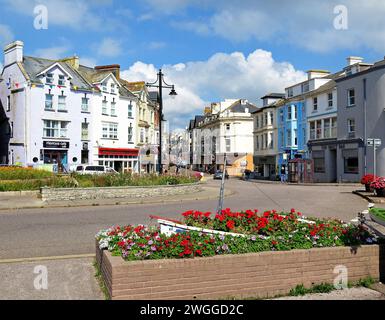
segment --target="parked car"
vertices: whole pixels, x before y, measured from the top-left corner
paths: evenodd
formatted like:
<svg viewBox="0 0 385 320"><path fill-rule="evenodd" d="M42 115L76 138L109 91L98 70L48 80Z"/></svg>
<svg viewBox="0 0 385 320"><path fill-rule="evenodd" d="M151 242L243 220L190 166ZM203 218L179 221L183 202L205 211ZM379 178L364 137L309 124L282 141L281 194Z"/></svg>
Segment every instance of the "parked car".
<svg viewBox="0 0 385 320"><path fill-rule="evenodd" d="M217 170L214 174L213 178L214 180L217 179L222 179L223 175L223 171L221 170ZM225 179L229 179L229 176L227 170L225 172Z"/></svg>
<svg viewBox="0 0 385 320"><path fill-rule="evenodd" d="M112 168L106 166L100 165L78 165L76 168L75 172L79 174L85 175L89 174L91 175L110 174L115 174L119 173Z"/></svg>

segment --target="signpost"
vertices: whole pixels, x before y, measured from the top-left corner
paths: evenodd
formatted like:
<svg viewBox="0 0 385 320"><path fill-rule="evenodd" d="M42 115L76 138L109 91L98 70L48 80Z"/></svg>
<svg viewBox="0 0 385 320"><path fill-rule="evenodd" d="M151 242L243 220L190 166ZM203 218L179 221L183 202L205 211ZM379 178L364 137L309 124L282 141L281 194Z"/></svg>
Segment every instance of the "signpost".
<svg viewBox="0 0 385 320"><path fill-rule="evenodd" d="M381 146L382 145L382 141L381 139L369 138L367 140L367 146L369 147L373 147L373 167L374 165L373 174L375 178L376 176L376 152L377 148Z"/></svg>

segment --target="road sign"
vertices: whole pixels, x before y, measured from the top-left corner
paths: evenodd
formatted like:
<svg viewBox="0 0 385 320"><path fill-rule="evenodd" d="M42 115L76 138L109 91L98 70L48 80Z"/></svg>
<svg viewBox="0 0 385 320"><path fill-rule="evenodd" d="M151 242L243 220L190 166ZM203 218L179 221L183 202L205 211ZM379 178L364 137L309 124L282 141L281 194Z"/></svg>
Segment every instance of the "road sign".
<svg viewBox="0 0 385 320"><path fill-rule="evenodd" d="M371 147L375 146L378 147L382 145L382 140L380 139L374 139L371 138L367 139L367 146Z"/></svg>

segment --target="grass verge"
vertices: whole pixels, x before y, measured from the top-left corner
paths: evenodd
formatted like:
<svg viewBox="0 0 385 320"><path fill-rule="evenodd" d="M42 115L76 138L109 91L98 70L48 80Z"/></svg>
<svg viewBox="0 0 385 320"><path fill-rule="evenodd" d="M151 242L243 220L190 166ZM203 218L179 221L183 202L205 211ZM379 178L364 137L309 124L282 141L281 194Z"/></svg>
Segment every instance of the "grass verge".
<svg viewBox="0 0 385 320"><path fill-rule="evenodd" d="M95 275L94 275L104 296L104 299L107 300L111 300L107 287L106 287L102 276L101 271L97 262L95 258L93 265L95 269Z"/></svg>

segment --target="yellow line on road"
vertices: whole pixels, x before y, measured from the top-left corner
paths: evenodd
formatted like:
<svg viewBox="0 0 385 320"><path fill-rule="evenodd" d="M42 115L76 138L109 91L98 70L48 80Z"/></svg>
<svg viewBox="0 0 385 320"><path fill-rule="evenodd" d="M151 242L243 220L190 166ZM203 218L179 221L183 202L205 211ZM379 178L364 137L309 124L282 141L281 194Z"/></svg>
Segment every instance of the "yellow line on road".
<svg viewBox="0 0 385 320"><path fill-rule="evenodd" d="M40 257L25 258L11 259L4 259L0 260L0 264L10 264L15 263L32 262L45 261L62 260L73 259L88 258L95 257L95 254L82 254L78 255L66 255L60 256Z"/></svg>

